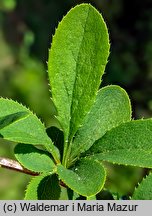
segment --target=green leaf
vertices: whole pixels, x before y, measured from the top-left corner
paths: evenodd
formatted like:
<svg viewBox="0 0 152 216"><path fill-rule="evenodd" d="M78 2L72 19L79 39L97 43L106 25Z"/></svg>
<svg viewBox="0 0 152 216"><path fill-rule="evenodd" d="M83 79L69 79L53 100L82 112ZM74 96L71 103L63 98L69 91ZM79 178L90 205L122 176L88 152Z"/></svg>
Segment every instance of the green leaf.
<svg viewBox="0 0 152 216"><path fill-rule="evenodd" d="M120 124L131 120L131 107L129 98L127 94L123 89L118 86L108 86L103 88L98 92L98 94L96 100L91 110L86 117L83 125L77 132L74 141L72 145L71 156L71 158L73 158L81 153L86 151L87 150L92 146L94 142L100 138L108 131L114 127L118 126Z"/></svg>
<svg viewBox="0 0 152 216"><path fill-rule="evenodd" d="M20 163L26 168L35 172L53 172L54 168L55 170L55 165L51 158L50 159L50 155L46 152L42 150L38 149L32 145L28 144L30 145L23 144L19 144L17 145L16 145L14 150L15 156Z"/></svg>
<svg viewBox="0 0 152 216"><path fill-rule="evenodd" d="M93 145L89 151L92 155L91 158L110 162L119 164L137 166L141 167L152 168L152 119L147 119L143 120L136 120L129 122L123 124L109 131L100 139Z"/></svg>
<svg viewBox="0 0 152 216"><path fill-rule="evenodd" d="M57 172L59 176L59 177L66 185L77 193L79 194L87 197L92 196L98 193L102 188L105 182L106 173L102 164L97 161L91 159L87 159L85 158L77 162L73 170L66 169L64 166L60 165L57 166Z"/></svg>
<svg viewBox="0 0 152 216"><path fill-rule="evenodd" d="M152 173L150 173L146 178L142 180L142 181L139 185L135 190L131 199L134 200L152 200Z"/></svg>
<svg viewBox="0 0 152 216"><path fill-rule="evenodd" d="M101 81L101 77L104 72L109 52L109 43L108 32L104 21L100 13L93 7L89 4L81 4L72 9L63 19L60 23L53 38L52 46L49 54L48 69L51 87L53 101L58 111L58 117L64 132L66 142L69 136L70 141L80 125L82 124L84 117L90 109L95 99L96 93L99 87Z"/></svg>
<svg viewBox="0 0 152 216"><path fill-rule="evenodd" d="M0 137L1 137L7 140L16 142L21 143L37 145L44 145L47 149L50 153L51 152L57 163L59 160L59 154L57 149L53 144L51 140L47 135L45 128L41 121L28 109L24 106L12 100L1 98L0 99Z"/></svg>
<svg viewBox="0 0 152 216"><path fill-rule="evenodd" d="M27 188L25 196L25 200L58 200L60 196L61 188L60 190L59 182L58 178L56 174L52 174L54 175L41 175L33 178L29 184Z"/></svg>
<svg viewBox="0 0 152 216"><path fill-rule="evenodd" d="M23 118L27 117L28 116L28 112L15 112L17 113L10 114L3 117L0 117L0 129L2 129L6 127L7 126L8 126L13 123L22 119Z"/></svg>
<svg viewBox="0 0 152 216"><path fill-rule="evenodd" d="M12 141L17 142L36 145L46 145L46 143L50 143L51 141L47 135L45 131L45 127L44 126L38 118L32 112L22 105L12 100L1 98L0 99L0 134L4 139Z"/></svg>

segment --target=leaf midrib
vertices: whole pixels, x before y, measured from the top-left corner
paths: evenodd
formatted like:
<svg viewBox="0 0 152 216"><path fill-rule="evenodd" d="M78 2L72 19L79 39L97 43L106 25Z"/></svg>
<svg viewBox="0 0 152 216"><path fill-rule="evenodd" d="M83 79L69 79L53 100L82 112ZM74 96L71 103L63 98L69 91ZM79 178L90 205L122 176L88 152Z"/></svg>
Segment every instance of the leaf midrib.
<svg viewBox="0 0 152 216"><path fill-rule="evenodd" d="M24 116L10 123L11 123L5 126L3 128L0 128L0 130L4 129L5 128L9 127L9 126L19 122L20 121L24 120L24 119L28 118L31 114L29 113L26 116ZM17 113L13 113L12 115ZM2 116L2 117L5 117L5 116ZM6 116L8 116L6 115Z"/></svg>
<svg viewBox="0 0 152 216"><path fill-rule="evenodd" d="M74 76L74 81L71 97L70 113L69 131L68 132L68 142L64 141L66 142L65 145L65 151L64 156L65 154L65 159L63 158L64 163L66 166L66 160L67 160L69 156L71 151L72 141L74 135L75 134L71 133L72 115L73 105L73 100L74 90L76 85L77 75L78 60L80 53L80 49L81 51L82 44L84 40L84 35L85 31L88 18L90 9L90 7L88 7L88 11L87 11L85 24L83 30L83 34L82 39L80 43L79 50L77 56L76 60L75 58L74 60L76 64L75 63L75 68L74 72L76 73L73 73L75 77ZM66 87L66 91L69 96L67 89Z"/></svg>
<svg viewBox="0 0 152 216"><path fill-rule="evenodd" d="M84 40L84 35L86 27L86 26L88 19L89 15L90 7L88 7L88 11L87 12L85 24L83 30L83 34L82 39L80 43L79 49L76 60L75 59L76 64L75 67L75 71L74 75L75 75L74 83L72 91L72 97L71 97L72 99L70 109L70 117L71 115L70 123L70 127L69 132L70 132L68 141L71 142L69 141L73 138L74 134L71 134L72 115L73 105L73 100L74 90L76 85L77 75L78 60L79 58L80 52L82 45L82 44Z"/></svg>
<svg viewBox="0 0 152 216"><path fill-rule="evenodd" d="M29 114L23 117L18 119L19 120L14 121L8 125L4 127L4 129L10 126L11 125L15 124L31 116L33 116L33 115L29 113ZM35 139L36 140L37 140L37 136L35 136L31 133L29 133L23 132L26 134L29 136L29 135ZM22 131L18 129L18 133L19 132L21 131L22 133ZM46 140L46 143L48 143L48 140ZM8 140L9 140L9 138L5 138ZM15 137L18 138L20 137ZM35 117L35 116L34 115L34 117ZM3 131L3 128L2 129ZM11 142L11 139L10 140ZM28 143L28 142L27 141L27 143ZM29 143L30 145L30 142Z"/></svg>

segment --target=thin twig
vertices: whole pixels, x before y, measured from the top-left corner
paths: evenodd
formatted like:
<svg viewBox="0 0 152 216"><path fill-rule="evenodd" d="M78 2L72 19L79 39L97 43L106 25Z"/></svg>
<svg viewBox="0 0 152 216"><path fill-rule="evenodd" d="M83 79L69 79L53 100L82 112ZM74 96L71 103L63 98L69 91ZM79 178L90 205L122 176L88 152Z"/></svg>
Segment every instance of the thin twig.
<svg viewBox="0 0 152 216"><path fill-rule="evenodd" d="M0 157L0 167L1 167L14 170L22 173L28 174L34 176L38 176L39 174L40 173L33 172L27 169L22 166L21 165L21 164L14 160L8 158Z"/></svg>

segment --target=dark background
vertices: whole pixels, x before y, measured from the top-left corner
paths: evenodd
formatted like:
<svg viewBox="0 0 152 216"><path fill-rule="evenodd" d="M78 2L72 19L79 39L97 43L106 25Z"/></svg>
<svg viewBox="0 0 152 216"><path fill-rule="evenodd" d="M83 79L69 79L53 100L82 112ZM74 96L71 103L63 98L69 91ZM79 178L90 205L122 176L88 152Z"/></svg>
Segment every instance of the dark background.
<svg viewBox="0 0 152 216"><path fill-rule="evenodd" d="M49 91L46 62L48 57L48 48L50 48L51 40L58 23L67 12L72 7L79 3L85 2L90 3L98 9L102 14L107 24L109 31L111 43L111 52L105 74L103 78L102 86L109 84L117 84L124 88L129 94L133 108L133 119L152 117L152 0L139 1L111 0L93 0L91 1L65 0L1 0L0 3L0 96L11 98L24 104L36 113L48 127L54 121L52 115L54 111L51 103L49 99L50 95ZM108 176L106 187L110 190L115 193L119 192L120 195L131 195L133 189L145 174L145 170L138 168L118 166L112 166L107 164ZM30 178L29 176L0 168L0 199L23 199L25 187ZM13 158L13 152L14 144L0 140L0 156Z"/></svg>

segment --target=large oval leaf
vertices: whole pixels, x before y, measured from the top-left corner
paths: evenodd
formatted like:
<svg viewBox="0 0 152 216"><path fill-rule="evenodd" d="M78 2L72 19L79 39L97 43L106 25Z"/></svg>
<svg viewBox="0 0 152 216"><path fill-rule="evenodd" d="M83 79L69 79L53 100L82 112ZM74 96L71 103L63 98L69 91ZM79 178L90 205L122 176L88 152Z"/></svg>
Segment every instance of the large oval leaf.
<svg viewBox="0 0 152 216"><path fill-rule="evenodd" d="M71 160L75 157L89 149L94 142L100 138L108 131L114 127L118 126L120 124L131 120L131 107L129 98L127 94L123 89L118 86L108 86L103 88L98 92L96 100L90 111L86 117L83 125L77 132L74 141L72 145L71 156Z"/></svg>
<svg viewBox="0 0 152 216"><path fill-rule="evenodd" d="M84 117L89 110L95 99L96 93L100 84L102 74L104 73L105 67L109 53L109 41L107 28L101 15L95 8L88 4L81 4L72 9L63 19L60 23L53 38L52 46L49 54L48 69L53 100L58 112L58 117L65 134L65 140L67 140L70 133L70 139L74 135L77 129L82 123Z"/></svg>
<svg viewBox="0 0 152 216"><path fill-rule="evenodd" d="M123 124L115 128L108 132L92 146L90 150L89 149L90 154L93 154L92 158L119 164L128 165L138 166L141 167L152 168L152 119L147 119L143 120L136 120L129 122Z"/></svg>
<svg viewBox="0 0 152 216"><path fill-rule="evenodd" d="M37 149L37 148L32 145L28 144L30 145L23 144L19 144L17 145L16 145L14 150L15 156L20 163L26 168L32 171L37 172L53 172L54 168L55 170L55 165L53 161L50 157L50 155L46 152L42 150Z"/></svg>
<svg viewBox="0 0 152 216"><path fill-rule="evenodd" d="M59 177L66 185L77 193L84 196L88 197L92 196L96 194L101 190L104 185L106 176L105 170L101 163L100 163L97 161L90 159L86 159L84 158L76 163L74 170L70 170L65 168L64 166L60 165L57 166L57 170Z"/></svg>
<svg viewBox="0 0 152 216"><path fill-rule="evenodd" d="M152 173L150 173L146 178L142 180L142 181L135 190L132 197L132 200L152 200Z"/></svg>
<svg viewBox="0 0 152 216"><path fill-rule="evenodd" d="M28 200L58 200L60 196L61 190L59 185L59 181L57 175L55 174L51 175L44 175L38 176L33 178L29 184L26 190L25 198L23 199Z"/></svg>

